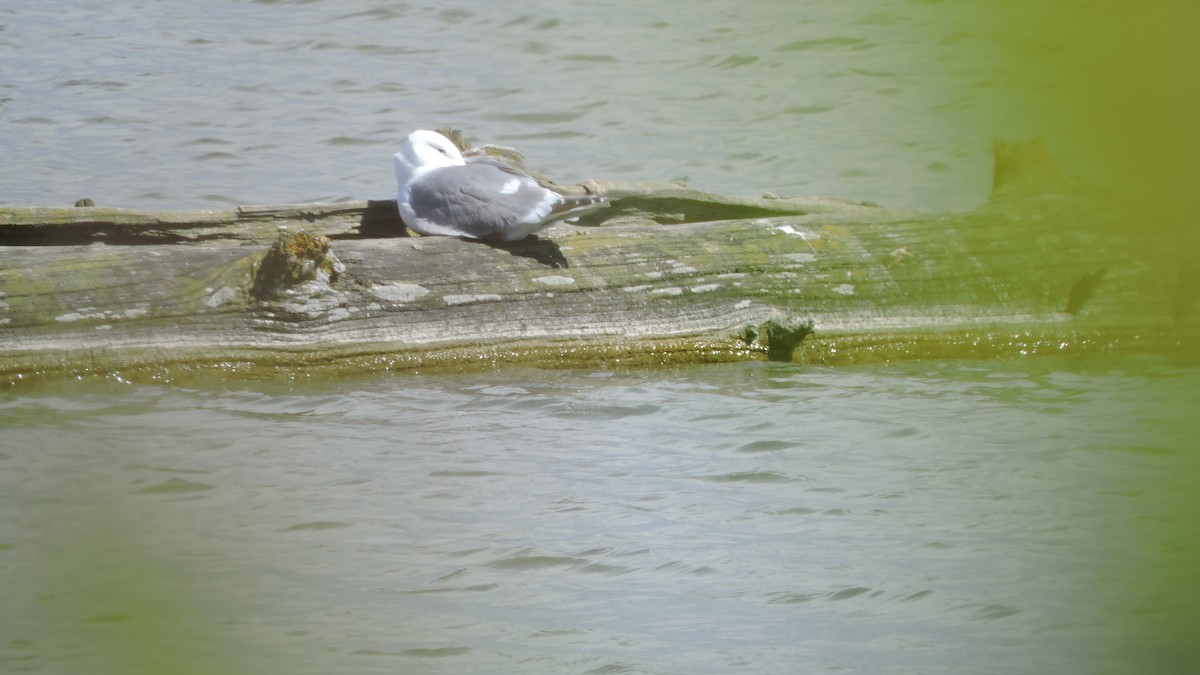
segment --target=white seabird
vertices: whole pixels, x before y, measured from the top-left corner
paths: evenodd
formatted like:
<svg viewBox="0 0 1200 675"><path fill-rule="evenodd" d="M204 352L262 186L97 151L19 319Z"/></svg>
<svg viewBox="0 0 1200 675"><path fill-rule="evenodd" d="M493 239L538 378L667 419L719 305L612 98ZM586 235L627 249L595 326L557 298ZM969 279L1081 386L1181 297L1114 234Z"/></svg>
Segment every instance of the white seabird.
<svg viewBox="0 0 1200 675"><path fill-rule="evenodd" d="M607 200L601 195L567 196L542 186L533 177L499 161L487 157L466 161L456 146L442 134L427 130L419 130L411 133L394 157L399 190L397 201L401 219L407 227L423 235L441 235L498 241L517 241L556 221L574 218L607 205Z"/></svg>

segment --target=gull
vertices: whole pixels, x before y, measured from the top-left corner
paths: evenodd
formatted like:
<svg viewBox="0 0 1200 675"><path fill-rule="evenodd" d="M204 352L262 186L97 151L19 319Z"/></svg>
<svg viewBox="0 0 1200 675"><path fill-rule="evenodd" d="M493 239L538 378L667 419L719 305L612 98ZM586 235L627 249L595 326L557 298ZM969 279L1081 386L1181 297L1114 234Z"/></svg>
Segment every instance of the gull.
<svg viewBox="0 0 1200 675"><path fill-rule="evenodd" d="M410 134L394 157L399 190L397 201L401 219L407 227L423 235L441 235L502 242L517 241L557 221L571 219L606 206L609 202L601 195L569 196L544 187L533 177L505 163L489 158L477 158L467 161L449 139L436 131L418 130Z"/></svg>

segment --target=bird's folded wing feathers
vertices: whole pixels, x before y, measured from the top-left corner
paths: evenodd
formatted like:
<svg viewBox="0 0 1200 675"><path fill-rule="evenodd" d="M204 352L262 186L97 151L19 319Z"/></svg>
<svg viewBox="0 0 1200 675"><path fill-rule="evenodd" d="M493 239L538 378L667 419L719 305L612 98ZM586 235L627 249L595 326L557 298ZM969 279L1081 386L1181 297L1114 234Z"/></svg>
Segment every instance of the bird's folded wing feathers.
<svg viewBox="0 0 1200 675"><path fill-rule="evenodd" d="M456 223L482 236L493 230L500 230L520 221L540 220L548 216L552 207L561 201L561 197L539 186L529 177L493 164L472 163L466 165L437 169L428 173L411 186L410 203L417 216L426 220L447 223Z"/></svg>

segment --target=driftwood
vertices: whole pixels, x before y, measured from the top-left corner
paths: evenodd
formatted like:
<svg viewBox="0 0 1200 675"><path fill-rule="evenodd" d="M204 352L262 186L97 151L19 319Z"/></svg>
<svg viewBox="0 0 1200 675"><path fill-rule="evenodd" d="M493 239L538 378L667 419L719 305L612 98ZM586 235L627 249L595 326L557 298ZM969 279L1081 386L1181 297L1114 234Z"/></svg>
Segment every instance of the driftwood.
<svg viewBox="0 0 1200 675"><path fill-rule="evenodd" d="M130 379L176 381L193 373L297 377L383 370L466 370L512 363L568 367L605 367L760 358L829 363L936 357L986 357L1124 350L1170 351L1192 341L1191 292L1171 265L1159 264L1136 243L1137 229L1111 225L1111 216L1082 200L1052 195L1004 197L972 213L928 215L830 199L734 199L676 188L609 190L612 207L575 224L560 224L522 242L501 247L449 238L407 237L391 201L269 207L197 212L151 212L96 208L0 208L0 382L20 382L48 375L102 375Z"/></svg>

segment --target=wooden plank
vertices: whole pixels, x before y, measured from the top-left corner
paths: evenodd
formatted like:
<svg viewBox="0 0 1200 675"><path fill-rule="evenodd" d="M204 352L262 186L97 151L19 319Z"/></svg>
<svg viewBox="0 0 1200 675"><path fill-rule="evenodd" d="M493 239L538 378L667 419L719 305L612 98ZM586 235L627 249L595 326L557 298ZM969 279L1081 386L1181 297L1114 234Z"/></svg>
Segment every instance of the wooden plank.
<svg viewBox="0 0 1200 675"><path fill-rule="evenodd" d="M677 188L613 190L612 207L576 224L554 226L536 238L501 247L449 238L404 237L392 202L246 207L228 211L152 212L106 209L0 209L0 381L16 382L53 374L121 373L125 377L175 378L186 372L283 373L293 376L380 369L469 369L511 362L573 366L624 363L644 364L761 358L835 362L935 356L1009 356L1033 351L1164 350L1192 338L1194 321L1180 319L1174 273L1155 264L1117 228L1096 227L1097 211L1068 200L1024 200L964 214L920 215L831 199L740 199ZM271 244L294 255L265 263Z"/></svg>

